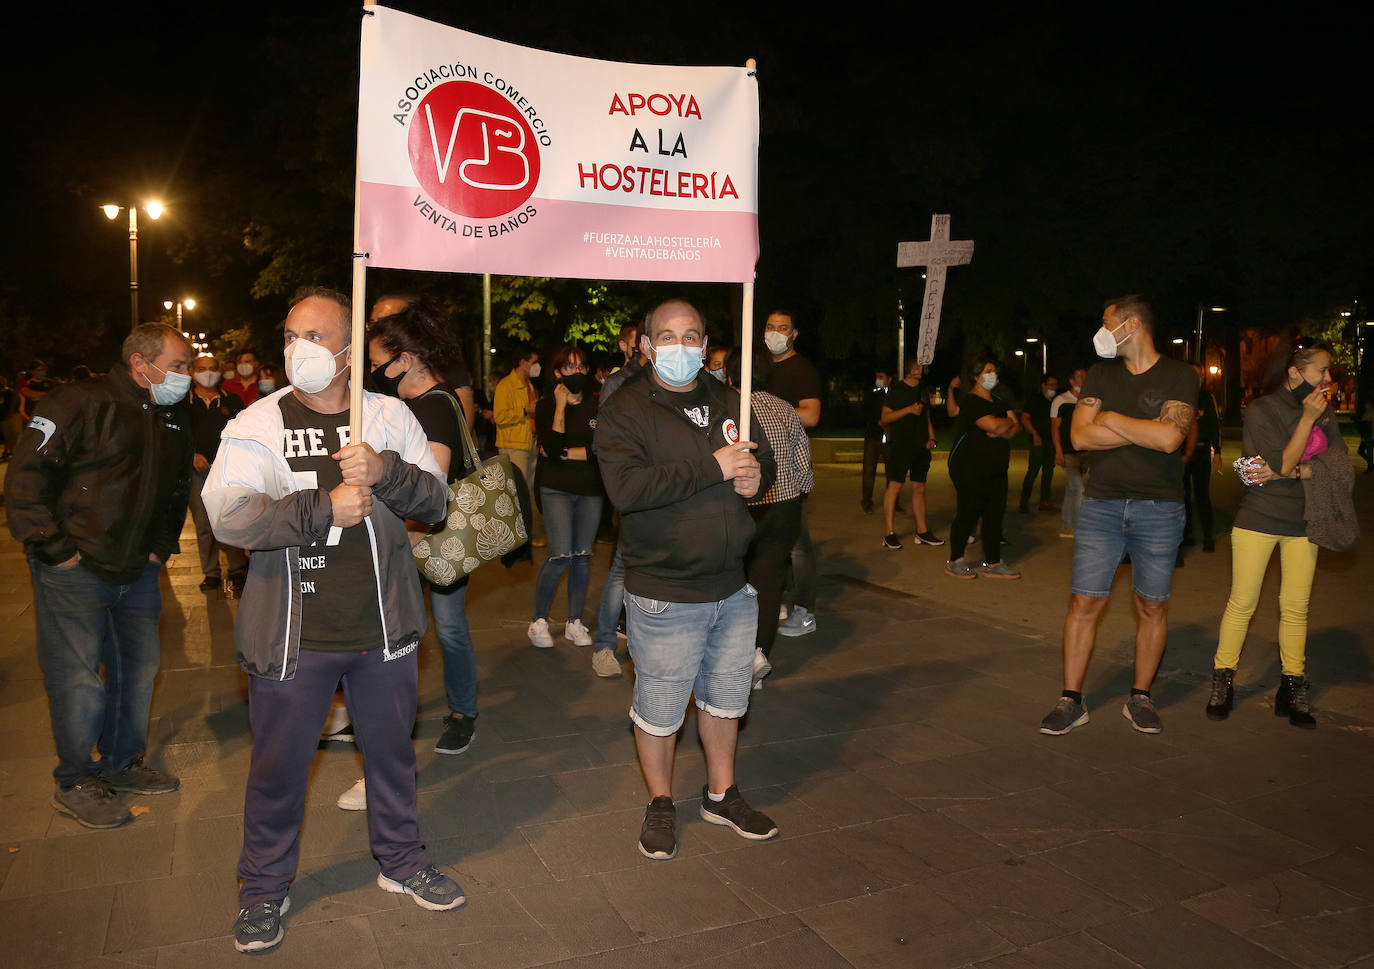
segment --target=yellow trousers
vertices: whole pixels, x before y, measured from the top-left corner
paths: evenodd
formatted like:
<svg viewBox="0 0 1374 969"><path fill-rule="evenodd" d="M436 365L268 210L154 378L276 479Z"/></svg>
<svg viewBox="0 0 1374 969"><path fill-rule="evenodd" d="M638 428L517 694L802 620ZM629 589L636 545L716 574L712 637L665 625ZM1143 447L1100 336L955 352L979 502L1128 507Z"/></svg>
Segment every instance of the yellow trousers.
<svg viewBox="0 0 1374 969"><path fill-rule="evenodd" d="M1258 603L1265 572L1276 545L1280 551L1281 578L1279 598L1280 614L1278 639L1282 671L1285 675L1300 676L1305 673L1305 650L1309 601L1319 548L1304 536L1280 536L1239 528L1232 528L1233 574L1230 595L1221 621L1214 667L1232 669L1237 667L1251 620Z"/></svg>

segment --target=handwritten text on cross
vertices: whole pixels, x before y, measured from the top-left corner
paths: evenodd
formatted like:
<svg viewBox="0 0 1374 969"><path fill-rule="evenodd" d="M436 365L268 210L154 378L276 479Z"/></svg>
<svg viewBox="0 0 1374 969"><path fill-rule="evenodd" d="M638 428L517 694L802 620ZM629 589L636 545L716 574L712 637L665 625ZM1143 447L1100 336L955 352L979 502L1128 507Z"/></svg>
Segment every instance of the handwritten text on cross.
<svg viewBox="0 0 1374 969"><path fill-rule="evenodd" d="M932 217L930 242L905 242L898 245L896 266L901 267L923 266L927 267L925 292L921 315L916 360L923 365L929 365L933 360L945 284L947 266L970 264L974 247L973 241L950 241L950 214L937 214Z"/></svg>

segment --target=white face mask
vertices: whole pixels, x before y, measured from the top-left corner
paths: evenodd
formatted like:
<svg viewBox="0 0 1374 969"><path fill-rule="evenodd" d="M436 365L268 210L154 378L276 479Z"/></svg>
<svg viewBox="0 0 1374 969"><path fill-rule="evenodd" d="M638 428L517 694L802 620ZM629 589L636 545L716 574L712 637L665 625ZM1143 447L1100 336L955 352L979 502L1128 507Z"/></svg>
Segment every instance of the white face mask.
<svg viewBox="0 0 1374 969"><path fill-rule="evenodd" d="M531 379L538 378L542 372L542 368L538 362L534 362L529 369L529 376Z"/></svg>
<svg viewBox="0 0 1374 969"><path fill-rule="evenodd" d="M209 389L213 388L220 382L221 375L218 371L202 371L194 374L193 379L204 388Z"/></svg>
<svg viewBox="0 0 1374 969"><path fill-rule="evenodd" d="M990 391L996 387L998 382L998 375L995 373L985 373L979 376L979 382L983 388Z"/></svg>
<svg viewBox="0 0 1374 969"><path fill-rule="evenodd" d="M238 374L243 377L251 377L256 371L256 365L245 363L239 363L236 368Z"/></svg>
<svg viewBox="0 0 1374 969"><path fill-rule="evenodd" d="M788 335L775 331L766 331L764 337L764 341L767 348L773 355L780 355L788 350L789 340Z"/></svg>
<svg viewBox="0 0 1374 969"><path fill-rule="evenodd" d="M339 374L335 360L350 348L346 347L333 354L321 345L305 339L297 339L292 341L285 349L285 365L287 374L292 384L305 393L316 394L325 390Z"/></svg>
<svg viewBox="0 0 1374 969"><path fill-rule="evenodd" d="M1077 396L1081 393L1081 385L1071 385L1071 390L1074 395Z"/></svg>
<svg viewBox="0 0 1374 969"><path fill-rule="evenodd" d="M1113 334L1126 325L1125 321L1114 329L1109 329L1104 323L1094 335L1093 342L1095 350L1099 357L1106 359L1110 359L1117 356L1118 347L1131 338L1131 334L1118 342Z"/></svg>
<svg viewBox="0 0 1374 969"><path fill-rule="evenodd" d="M1044 391L1044 395L1047 400L1052 400L1056 395L1056 390L1052 389L1047 389Z"/></svg>

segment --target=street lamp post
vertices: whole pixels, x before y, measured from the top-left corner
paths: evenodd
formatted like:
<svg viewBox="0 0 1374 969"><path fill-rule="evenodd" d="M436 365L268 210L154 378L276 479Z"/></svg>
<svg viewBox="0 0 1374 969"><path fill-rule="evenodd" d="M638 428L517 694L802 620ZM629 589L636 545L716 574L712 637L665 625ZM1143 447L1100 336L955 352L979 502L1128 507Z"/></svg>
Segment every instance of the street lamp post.
<svg viewBox="0 0 1374 969"><path fill-rule="evenodd" d="M1200 364L1204 362L1203 341L1203 330L1204 312L1209 308L1211 312L1218 313L1225 312L1227 308L1222 306L1215 306L1207 307L1202 304L1198 304L1196 330L1193 348L1195 355L1195 361Z"/></svg>
<svg viewBox="0 0 1374 969"><path fill-rule="evenodd" d="M1026 338L1026 343L1031 344L1039 343L1042 354L1042 377L1048 376L1047 355L1047 341L1040 340L1039 338Z"/></svg>
<svg viewBox="0 0 1374 969"><path fill-rule="evenodd" d="M131 330L139 325L139 305L137 259L137 246L138 230L136 205L122 206L111 203L100 206L106 217L112 221L118 217L120 211L127 208L129 217ZM147 202L144 207L146 213L152 220L157 220L163 212L163 206L157 202Z"/></svg>
<svg viewBox="0 0 1374 969"><path fill-rule="evenodd" d="M171 311L175 306L176 314L176 326L178 330L182 330L183 320L183 305L186 311L194 311L196 304L196 300L188 297L181 300L164 300L163 305L165 309Z"/></svg>

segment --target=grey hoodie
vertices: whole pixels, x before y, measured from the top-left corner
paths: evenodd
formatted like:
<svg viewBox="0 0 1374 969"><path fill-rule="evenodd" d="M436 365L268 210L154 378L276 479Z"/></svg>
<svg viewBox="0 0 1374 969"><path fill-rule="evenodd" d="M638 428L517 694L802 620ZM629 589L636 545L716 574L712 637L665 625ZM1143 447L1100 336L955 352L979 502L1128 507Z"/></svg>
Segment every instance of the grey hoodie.
<svg viewBox="0 0 1374 969"><path fill-rule="evenodd" d="M293 678L299 651L301 604L298 562L299 548L326 538L333 523L330 493L321 489L300 487L282 453L284 424L278 400L293 390L288 387L255 402L227 425L201 495L217 540L250 551L249 570L235 628L235 641L240 666L251 675L281 680ZM363 396L362 437L383 458L383 474L373 489L373 511L361 526L369 530L376 576L375 589L359 588L359 594L377 594L386 647L394 649L417 641L427 626L420 581L405 528L405 518L437 523L444 515L449 491L418 422L401 400L365 392Z"/></svg>

